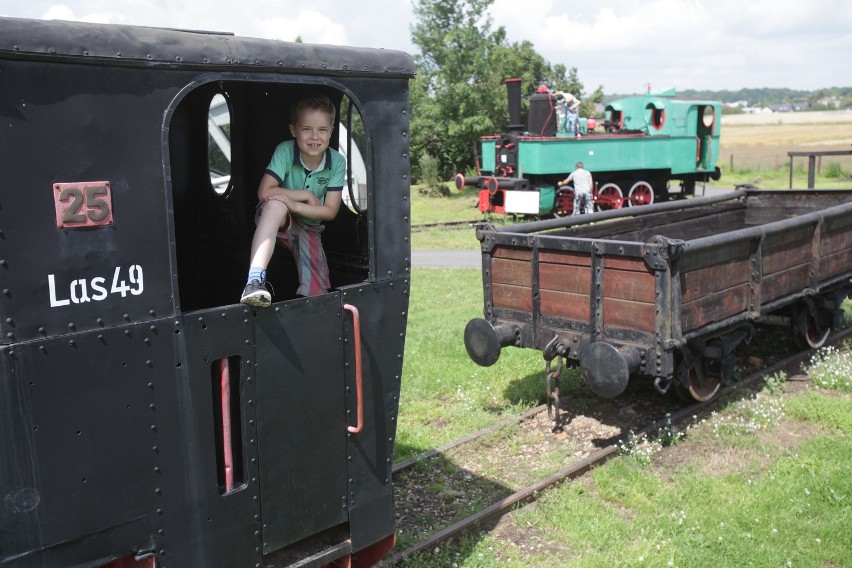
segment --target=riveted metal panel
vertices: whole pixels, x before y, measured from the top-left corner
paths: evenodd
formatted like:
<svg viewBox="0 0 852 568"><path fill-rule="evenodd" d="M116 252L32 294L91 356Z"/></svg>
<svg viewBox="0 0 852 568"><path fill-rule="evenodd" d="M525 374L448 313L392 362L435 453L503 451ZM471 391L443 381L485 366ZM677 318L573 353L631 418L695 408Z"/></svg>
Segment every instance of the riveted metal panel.
<svg viewBox="0 0 852 568"><path fill-rule="evenodd" d="M343 319L339 293L291 301L255 313L256 342L257 420L263 529L263 553L278 549L347 520L346 495L348 482L346 473L346 441L347 429L343 364Z"/></svg>
<svg viewBox="0 0 852 568"><path fill-rule="evenodd" d="M4 458L0 463L0 491L5 503L0 509L0 547L6 559L19 559L12 566L83 564L107 557L119 550L151 550L161 545L163 475L182 475L176 464L165 462L155 447L176 435L174 405L167 388L157 387L171 377L175 366L171 330L167 322L159 322L85 333L18 345L1 350L4 372L0 410L4 436Z"/></svg>
<svg viewBox="0 0 852 568"><path fill-rule="evenodd" d="M142 75L129 69L50 64L45 62L0 60L4 87L0 92L0 113L5 116L0 164L5 180L0 209L0 273L3 277L0 298L0 341L5 344L173 316L174 312L165 192L162 174L161 132L163 111L176 90L174 77ZM57 226L56 185L79 188L79 195L59 203L70 216L99 217L105 202L101 190L84 187L93 182L109 183L111 225ZM53 90L45 85L62 85Z"/></svg>
<svg viewBox="0 0 852 568"><path fill-rule="evenodd" d="M357 550L393 533L394 525L391 477L393 449L396 431L410 284L408 278L398 278L377 284L357 286L345 289L342 294L343 302L357 307L359 311L363 361L364 425L362 432L348 435L347 451L349 487L349 518L353 550ZM347 405L350 423L355 414L353 365L351 349L347 346ZM345 318L345 337L350 337L351 323L350 318Z"/></svg>
<svg viewBox="0 0 852 568"><path fill-rule="evenodd" d="M173 475L168 477L170 492L165 496L166 560L170 566L221 566L226 567L253 566L260 558L259 484L257 478L258 455L256 440L256 394L254 374L254 355L249 310L241 304L193 312L175 322L173 332L182 348L175 366L175 376L156 388L168 389L178 406L178 431L169 444L160 444L164 460L174 464ZM215 434L222 421L217 415L219 375L217 362L223 358L231 358L231 391L238 400L238 414L233 415L235 444L241 450L233 455L239 471L235 490L227 494L219 481L222 464L217 462L217 449L222 440Z"/></svg>

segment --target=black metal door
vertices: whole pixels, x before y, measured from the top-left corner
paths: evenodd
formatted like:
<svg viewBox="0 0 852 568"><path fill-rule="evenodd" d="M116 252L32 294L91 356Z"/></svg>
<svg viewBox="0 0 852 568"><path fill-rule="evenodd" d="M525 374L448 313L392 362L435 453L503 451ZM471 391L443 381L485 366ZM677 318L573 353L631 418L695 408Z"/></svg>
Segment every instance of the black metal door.
<svg viewBox="0 0 852 568"><path fill-rule="evenodd" d="M343 319L339 294L332 293L317 297L296 300L258 311L255 321L256 338L257 424L264 554L347 521L346 421Z"/></svg>

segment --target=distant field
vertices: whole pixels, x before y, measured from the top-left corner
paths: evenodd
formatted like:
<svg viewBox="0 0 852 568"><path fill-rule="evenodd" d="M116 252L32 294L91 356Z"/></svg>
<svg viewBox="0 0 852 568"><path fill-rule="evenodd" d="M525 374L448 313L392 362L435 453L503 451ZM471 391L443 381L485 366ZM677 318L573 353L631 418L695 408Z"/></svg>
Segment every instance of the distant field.
<svg viewBox="0 0 852 568"><path fill-rule="evenodd" d="M842 111L810 112L737 115L724 115L722 121L719 164L725 172L745 168L763 168L772 169L787 165L789 160L788 152L797 151L852 150L852 112ZM847 171L852 171L852 156L822 158L823 163L835 160ZM803 158L797 158L797 165L806 163Z"/></svg>

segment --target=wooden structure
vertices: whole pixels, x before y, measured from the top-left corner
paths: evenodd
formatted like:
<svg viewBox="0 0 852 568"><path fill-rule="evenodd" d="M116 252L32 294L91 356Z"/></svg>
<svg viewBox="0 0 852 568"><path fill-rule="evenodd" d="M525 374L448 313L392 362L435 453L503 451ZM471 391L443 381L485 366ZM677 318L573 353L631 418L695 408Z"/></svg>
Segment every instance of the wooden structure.
<svg viewBox="0 0 852 568"><path fill-rule="evenodd" d="M793 330L802 341L817 347L840 322L839 305L852 289L852 191L765 191L753 190L665 203L639 208L501 227L482 225L476 231L482 244L484 319L471 320L464 336L469 355L480 365L496 363L501 348L509 345L541 350L548 361L557 356L579 361L585 381L601 396L616 396L623 391L631 374L649 376L662 393L674 385L681 393L700 400L712 397L732 371L732 349L753 333L752 323L765 315L778 313L789 316Z"/></svg>
<svg viewBox="0 0 852 568"><path fill-rule="evenodd" d="M793 183L794 157L808 157L808 189L813 189L815 184L815 176L818 169L817 162L817 158L824 156L848 156L852 155L852 150L838 150L834 151L797 152L787 152L790 159L789 182L789 188L793 188Z"/></svg>

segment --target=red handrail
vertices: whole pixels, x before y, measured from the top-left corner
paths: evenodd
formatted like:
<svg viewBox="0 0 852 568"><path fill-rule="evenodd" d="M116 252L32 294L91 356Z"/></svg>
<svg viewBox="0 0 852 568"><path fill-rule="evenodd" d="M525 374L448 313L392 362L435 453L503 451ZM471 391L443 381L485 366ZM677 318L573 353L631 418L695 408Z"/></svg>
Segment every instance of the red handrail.
<svg viewBox="0 0 852 568"><path fill-rule="evenodd" d="M349 304L344 304L343 308L352 313L353 319L354 348L355 356L356 389L357 425L347 427L348 432L355 434L360 433L363 428L363 398L362 375L361 346L360 323L360 317L358 309L354 306Z"/></svg>
<svg viewBox="0 0 852 568"><path fill-rule="evenodd" d="M230 407L230 382L229 359L225 357L220 359L220 379L221 401L222 421L224 470L225 478L225 492L231 492L234 488L234 469L232 449L232 433Z"/></svg>

